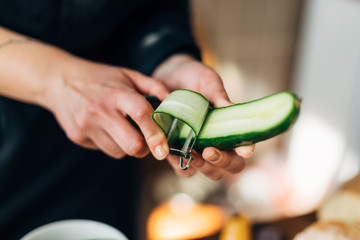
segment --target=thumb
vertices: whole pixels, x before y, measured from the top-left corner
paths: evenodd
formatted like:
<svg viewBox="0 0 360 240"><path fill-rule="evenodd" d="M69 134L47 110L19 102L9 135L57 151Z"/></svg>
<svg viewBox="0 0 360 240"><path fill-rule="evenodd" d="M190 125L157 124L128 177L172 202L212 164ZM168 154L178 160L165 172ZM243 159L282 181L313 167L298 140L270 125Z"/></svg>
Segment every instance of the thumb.
<svg viewBox="0 0 360 240"><path fill-rule="evenodd" d="M215 108L219 108L229 106L234 104L229 100L229 98L228 97L218 97L214 99L213 102Z"/></svg>
<svg viewBox="0 0 360 240"><path fill-rule="evenodd" d="M226 106L233 105L233 104L230 100L228 94L227 94L225 89L224 84L221 78L216 72L211 69L207 72L208 73L203 75L206 77L202 77L203 81L201 85L200 92L201 93L213 104L215 108L225 107Z"/></svg>
<svg viewBox="0 0 360 240"><path fill-rule="evenodd" d="M208 100L213 104L215 108L219 108L229 106L235 104L232 102L231 101L226 93L225 89L223 89L221 90L214 91L213 89L211 96L210 94ZM220 89L222 88L218 88L216 89Z"/></svg>

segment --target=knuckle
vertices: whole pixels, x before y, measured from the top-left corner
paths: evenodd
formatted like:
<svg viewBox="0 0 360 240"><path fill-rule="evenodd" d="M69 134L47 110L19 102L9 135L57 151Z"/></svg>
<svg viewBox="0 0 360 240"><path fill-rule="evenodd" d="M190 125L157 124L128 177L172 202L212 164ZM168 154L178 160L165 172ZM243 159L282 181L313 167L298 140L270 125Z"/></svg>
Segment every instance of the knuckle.
<svg viewBox="0 0 360 240"><path fill-rule="evenodd" d="M137 79L142 77L143 76L140 72L133 70L128 70L129 74L131 74L132 78Z"/></svg>
<svg viewBox="0 0 360 240"><path fill-rule="evenodd" d="M224 172L220 169L215 167L209 167L207 168L202 170L202 174L203 174L209 178L213 180L219 180L224 176Z"/></svg>
<svg viewBox="0 0 360 240"><path fill-rule="evenodd" d="M131 117L136 121L140 121L145 118L151 116L153 109L148 106L148 104L142 101L141 103L136 104L132 110L132 112Z"/></svg>
<svg viewBox="0 0 360 240"><path fill-rule="evenodd" d="M232 169L229 171L234 174L237 173L241 172L244 168L245 166L246 165L244 160L242 158L239 163Z"/></svg>
<svg viewBox="0 0 360 240"><path fill-rule="evenodd" d="M208 176L213 180L219 180L225 175L221 172L219 171L215 171L217 172L214 172Z"/></svg>
<svg viewBox="0 0 360 240"><path fill-rule="evenodd" d="M213 68L207 67L208 68L204 69L203 74L203 78L206 83L211 82L215 79L219 81L221 80L221 78L217 72L212 69Z"/></svg>
<svg viewBox="0 0 360 240"><path fill-rule="evenodd" d="M178 176L186 178L189 178L195 175L197 171L194 169L190 167L190 168L185 171L181 170L177 170L175 171Z"/></svg>
<svg viewBox="0 0 360 240"><path fill-rule="evenodd" d="M241 165L237 166L237 167L230 170L229 171L230 173L235 174L241 172L241 170L244 168L239 166Z"/></svg>
<svg viewBox="0 0 360 240"><path fill-rule="evenodd" d="M88 103L84 105L83 109L79 113L75 115L75 119L76 123L79 127L79 128L83 130L87 130L91 124L92 119L97 115L99 111L95 104L89 103Z"/></svg>
<svg viewBox="0 0 360 240"><path fill-rule="evenodd" d="M113 154L113 158L117 159L121 159L125 157L125 153L121 151L120 151L118 152L117 152Z"/></svg>
<svg viewBox="0 0 360 240"><path fill-rule="evenodd" d="M132 141L126 149L126 153L131 156L137 156L141 155L145 147L146 147L144 141L141 139L137 139L133 141Z"/></svg>
<svg viewBox="0 0 360 240"><path fill-rule="evenodd" d="M147 143L150 145L148 146L155 146L162 145L167 142L165 134L160 130L157 132L143 133Z"/></svg>
<svg viewBox="0 0 360 240"><path fill-rule="evenodd" d="M151 79L153 82L151 85L152 89L150 90L153 90L155 93L155 90L162 89L166 89L166 85L162 82Z"/></svg>
<svg viewBox="0 0 360 240"><path fill-rule="evenodd" d="M194 158L194 159L191 164L193 167L198 168L198 169L203 167L205 163L205 161L203 159L199 158Z"/></svg>
<svg viewBox="0 0 360 240"><path fill-rule="evenodd" d="M204 75L206 76L206 79L212 78L216 78L220 79L220 77L213 69L209 68L208 67L205 71Z"/></svg>
<svg viewBox="0 0 360 240"><path fill-rule="evenodd" d="M73 142L80 145L85 143L87 139L87 137L79 131L72 131L67 133L68 138Z"/></svg>
<svg viewBox="0 0 360 240"><path fill-rule="evenodd" d="M222 168L226 168L230 165L231 161L230 159L224 157L220 157L216 162L212 162L212 164L218 167Z"/></svg>
<svg viewBox="0 0 360 240"><path fill-rule="evenodd" d="M80 116L82 117L78 117L75 119L78 126L81 130L85 130L84 131L89 129L90 124L88 118L84 117Z"/></svg>

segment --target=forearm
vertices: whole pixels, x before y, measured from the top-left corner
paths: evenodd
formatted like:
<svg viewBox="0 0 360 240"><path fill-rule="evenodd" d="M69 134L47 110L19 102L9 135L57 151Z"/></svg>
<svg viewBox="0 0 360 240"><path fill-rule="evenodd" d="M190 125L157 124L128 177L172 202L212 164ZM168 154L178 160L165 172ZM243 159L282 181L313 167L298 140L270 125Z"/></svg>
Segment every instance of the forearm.
<svg viewBox="0 0 360 240"><path fill-rule="evenodd" d="M0 95L22 101L47 107L47 95L50 84L56 78L61 76L61 65L73 58L71 55L57 48L16 33L0 27Z"/></svg>

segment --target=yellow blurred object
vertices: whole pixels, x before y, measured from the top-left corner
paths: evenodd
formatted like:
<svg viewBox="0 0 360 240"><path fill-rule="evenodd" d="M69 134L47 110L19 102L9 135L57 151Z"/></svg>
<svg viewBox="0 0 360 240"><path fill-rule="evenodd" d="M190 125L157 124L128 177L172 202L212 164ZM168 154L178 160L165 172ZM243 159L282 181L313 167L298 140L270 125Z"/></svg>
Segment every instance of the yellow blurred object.
<svg viewBox="0 0 360 240"><path fill-rule="evenodd" d="M251 231L250 222L248 218L242 215L239 215L232 217L226 222L224 227L222 231L221 232L219 240L251 240Z"/></svg>
<svg viewBox="0 0 360 240"><path fill-rule="evenodd" d="M218 206L207 204L198 204L194 203L191 207L186 207L190 204L177 203L176 210L171 202L166 202L156 207L151 213L148 219L147 226L147 238L153 240L197 239L211 236L219 232L223 225L224 219L223 210Z"/></svg>

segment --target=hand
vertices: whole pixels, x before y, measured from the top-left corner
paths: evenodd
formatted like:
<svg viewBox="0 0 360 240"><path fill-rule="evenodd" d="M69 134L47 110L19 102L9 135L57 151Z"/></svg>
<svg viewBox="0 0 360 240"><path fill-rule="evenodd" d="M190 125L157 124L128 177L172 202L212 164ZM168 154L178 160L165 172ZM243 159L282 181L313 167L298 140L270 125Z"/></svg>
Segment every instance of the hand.
<svg viewBox="0 0 360 240"><path fill-rule="evenodd" d="M162 81L170 90L181 89L189 89L200 93L206 97L216 108L227 106L232 104L226 92L220 77L215 71L198 61L187 55L176 55L171 57L158 67L154 73L154 77ZM240 147L227 151L221 151L213 147L209 147L203 150L202 154L194 152L194 159L189 169L184 171L179 168L179 158L174 156L169 156L168 160L178 174L185 177L190 177L199 171L212 179L219 179L223 177L226 172L233 173L238 173L244 168L245 164L244 158L248 158L252 155L255 145Z"/></svg>
<svg viewBox="0 0 360 240"><path fill-rule="evenodd" d="M143 157L150 151L158 159L165 159L169 151L165 135L152 119L153 108L148 101L144 98L143 94L153 95L162 100L167 96L169 92L163 83L131 70L88 61L72 55L61 49L34 39L30 40L25 36L0 27L0 42L12 42L1 49L0 62L0 95L41 106L52 112L69 138L78 145L93 149L99 149L115 158L121 158L127 155ZM138 126L140 131L131 124L127 118L131 118Z"/></svg>
<svg viewBox="0 0 360 240"><path fill-rule="evenodd" d="M47 107L52 111L69 138L75 143L84 147L92 149L99 149L114 158L121 158L127 155L138 157L143 157L148 154L150 150L157 159L163 159L167 157L169 151L165 135L152 119L153 108L142 94L157 96L158 98L163 100L169 92L163 83L132 70L91 62L78 58L69 60L63 70L62 77L50 82ZM139 127L140 132L128 121L127 117L131 118Z"/></svg>

